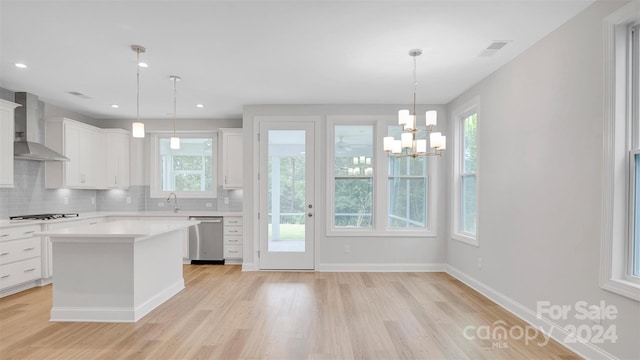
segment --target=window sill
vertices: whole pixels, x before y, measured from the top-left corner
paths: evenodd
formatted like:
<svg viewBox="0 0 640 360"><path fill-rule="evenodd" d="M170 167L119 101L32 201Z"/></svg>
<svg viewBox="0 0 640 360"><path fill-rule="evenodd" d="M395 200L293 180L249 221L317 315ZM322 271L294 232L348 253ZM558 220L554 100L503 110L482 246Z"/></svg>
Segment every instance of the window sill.
<svg viewBox="0 0 640 360"><path fill-rule="evenodd" d="M327 232L327 237L392 237L407 238L411 237L418 238L416 237L427 238L436 238L437 236L436 232L429 231L419 230L421 231L413 230L409 230L401 231L395 230L381 231L369 229L370 230L358 229L351 230L331 230Z"/></svg>
<svg viewBox="0 0 640 360"><path fill-rule="evenodd" d="M621 279L610 279L605 281L601 284L601 288L603 289L634 300L640 302L640 284L625 280Z"/></svg>
<svg viewBox="0 0 640 360"><path fill-rule="evenodd" d="M479 245L478 241L476 237L473 237L459 233L454 233L451 238L454 240L470 245L477 247L479 247Z"/></svg>

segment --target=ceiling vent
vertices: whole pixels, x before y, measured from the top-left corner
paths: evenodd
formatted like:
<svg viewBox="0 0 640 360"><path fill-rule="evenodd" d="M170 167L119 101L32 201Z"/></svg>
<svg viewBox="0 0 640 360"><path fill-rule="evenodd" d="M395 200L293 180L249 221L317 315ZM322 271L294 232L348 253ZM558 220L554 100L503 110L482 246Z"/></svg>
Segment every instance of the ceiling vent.
<svg viewBox="0 0 640 360"><path fill-rule="evenodd" d="M479 56L482 57L490 57L494 55L505 46L512 41L508 40L496 40L491 43L488 47L481 52Z"/></svg>
<svg viewBox="0 0 640 360"><path fill-rule="evenodd" d="M73 91L67 93L70 94L80 98L86 99L90 99L92 98L88 96L79 92Z"/></svg>

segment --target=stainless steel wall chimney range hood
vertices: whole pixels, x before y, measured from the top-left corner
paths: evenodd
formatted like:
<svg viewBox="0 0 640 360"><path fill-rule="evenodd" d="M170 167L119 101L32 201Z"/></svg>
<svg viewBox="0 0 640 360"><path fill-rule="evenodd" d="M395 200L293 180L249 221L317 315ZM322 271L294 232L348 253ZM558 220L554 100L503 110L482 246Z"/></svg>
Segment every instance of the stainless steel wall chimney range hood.
<svg viewBox="0 0 640 360"><path fill-rule="evenodd" d="M24 92L15 92L15 102L23 105L15 109L15 129L14 158L17 159L41 161L68 161L68 158L42 145L39 136L39 125L40 121L38 99L36 95Z"/></svg>

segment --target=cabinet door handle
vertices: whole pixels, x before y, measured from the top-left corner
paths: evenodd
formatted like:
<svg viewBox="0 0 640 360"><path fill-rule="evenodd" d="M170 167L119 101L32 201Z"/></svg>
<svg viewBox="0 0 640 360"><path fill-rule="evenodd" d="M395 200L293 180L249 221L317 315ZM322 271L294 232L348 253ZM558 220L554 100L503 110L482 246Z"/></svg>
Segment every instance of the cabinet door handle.
<svg viewBox="0 0 640 360"><path fill-rule="evenodd" d="M31 269L24 270L25 273L35 271L35 268L31 268Z"/></svg>
<svg viewBox="0 0 640 360"><path fill-rule="evenodd" d="M5 238L3 237L7 237L10 235L8 234L2 234L0 237Z"/></svg>
<svg viewBox="0 0 640 360"><path fill-rule="evenodd" d="M30 234L31 234L35 233L35 229L34 231L30 231L24 232L25 235Z"/></svg>
<svg viewBox="0 0 640 360"><path fill-rule="evenodd" d="M10 275L5 275L1 277L0 278L1 279L5 279L10 277Z"/></svg>
<svg viewBox="0 0 640 360"><path fill-rule="evenodd" d="M1 253L0 256L5 256L11 254L8 252L4 252L6 253Z"/></svg>
<svg viewBox="0 0 640 360"><path fill-rule="evenodd" d="M233 253L237 253L240 251L231 250L228 252Z"/></svg>
<svg viewBox="0 0 640 360"><path fill-rule="evenodd" d="M29 247L31 248L26 248L22 251L31 251L36 249L33 247Z"/></svg>
<svg viewBox="0 0 640 360"><path fill-rule="evenodd" d="M238 242L238 240L236 239L233 239L229 240L229 242Z"/></svg>
<svg viewBox="0 0 640 360"><path fill-rule="evenodd" d="M224 179L224 183L227 184L227 176L225 175Z"/></svg>

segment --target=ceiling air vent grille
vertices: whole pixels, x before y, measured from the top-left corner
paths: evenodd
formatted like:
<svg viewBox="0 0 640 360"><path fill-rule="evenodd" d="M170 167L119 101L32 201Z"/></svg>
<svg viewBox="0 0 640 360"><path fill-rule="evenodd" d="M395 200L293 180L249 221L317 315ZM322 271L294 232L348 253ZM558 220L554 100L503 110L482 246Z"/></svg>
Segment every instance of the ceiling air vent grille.
<svg viewBox="0 0 640 360"><path fill-rule="evenodd" d="M88 96L79 92L73 91L71 91L67 93L83 99L90 99L92 98Z"/></svg>
<svg viewBox="0 0 640 360"><path fill-rule="evenodd" d="M481 52L479 56L482 57L490 57L494 55L511 41L509 40L496 40L498 41L493 41L488 47Z"/></svg>

